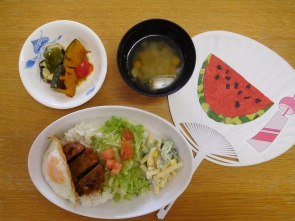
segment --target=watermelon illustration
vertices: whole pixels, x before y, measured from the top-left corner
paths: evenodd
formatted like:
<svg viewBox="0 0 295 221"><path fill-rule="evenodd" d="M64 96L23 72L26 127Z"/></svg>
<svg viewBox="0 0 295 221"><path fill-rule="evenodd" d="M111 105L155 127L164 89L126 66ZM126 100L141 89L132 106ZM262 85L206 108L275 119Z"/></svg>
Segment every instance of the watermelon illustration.
<svg viewBox="0 0 295 221"><path fill-rule="evenodd" d="M221 123L236 125L245 123L256 119L265 113L274 103L238 73L223 61L213 54L210 54L203 63L202 67L199 74L198 85L198 93L199 101L203 109L211 119Z"/></svg>

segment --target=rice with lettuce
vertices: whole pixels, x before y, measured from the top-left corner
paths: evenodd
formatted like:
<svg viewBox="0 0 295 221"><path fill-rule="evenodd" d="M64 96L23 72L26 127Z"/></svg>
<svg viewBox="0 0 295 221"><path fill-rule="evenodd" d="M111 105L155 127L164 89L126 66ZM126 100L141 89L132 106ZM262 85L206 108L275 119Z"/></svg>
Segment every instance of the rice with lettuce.
<svg viewBox="0 0 295 221"><path fill-rule="evenodd" d="M123 118L113 116L102 125L92 122L82 122L67 131L61 141L63 145L69 142L78 141L87 147L92 148L99 153L100 153L108 148L112 147L114 151L116 160L122 162L122 168L119 174L115 175L111 173L106 169L105 172L105 183L102 193L97 192L79 197L79 199L83 207L95 206L103 203L111 199L117 202L125 200L130 200L135 197L145 194L151 190L151 186L155 184L152 178L147 176L147 172L153 170L148 165L144 165L143 160L150 152L153 147L157 145L161 148L158 140L151 139L152 134L144 128L142 124L135 125ZM131 159L122 161L120 159L120 151L122 139L122 133L125 128L128 128L133 135L132 143L133 155ZM162 154L160 149L160 156L157 164L165 169L164 167L169 167L171 162L175 161L179 162L177 151L172 143L168 151L166 146L164 152ZM171 143L171 138L167 140ZM166 178L168 180L168 174Z"/></svg>

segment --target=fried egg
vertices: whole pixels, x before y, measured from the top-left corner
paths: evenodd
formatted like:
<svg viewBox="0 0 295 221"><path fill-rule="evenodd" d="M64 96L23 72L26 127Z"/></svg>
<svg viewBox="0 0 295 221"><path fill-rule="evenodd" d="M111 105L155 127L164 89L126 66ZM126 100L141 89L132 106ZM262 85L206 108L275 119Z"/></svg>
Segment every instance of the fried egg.
<svg viewBox="0 0 295 221"><path fill-rule="evenodd" d="M63 151L62 145L57 137L53 136L48 138L53 139L43 157L42 170L43 175L46 181L54 192L58 195L64 199L69 199L75 206L77 201L77 194L75 190L74 184L72 180L71 173L69 167L67 163L66 157Z"/></svg>

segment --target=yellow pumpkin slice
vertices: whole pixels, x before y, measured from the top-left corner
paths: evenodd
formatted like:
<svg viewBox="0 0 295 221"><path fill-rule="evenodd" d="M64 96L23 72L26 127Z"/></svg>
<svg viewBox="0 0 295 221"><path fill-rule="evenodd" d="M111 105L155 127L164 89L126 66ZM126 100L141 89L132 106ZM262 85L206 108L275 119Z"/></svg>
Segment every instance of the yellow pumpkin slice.
<svg viewBox="0 0 295 221"><path fill-rule="evenodd" d="M89 51L88 52L82 44L81 44L79 40L75 39L71 42L71 43L66 50L63 63L65 67L74 68L76 67L85 59L86 55Z"/></svg>
<svg viewBox="0 0 295 221"><path fill-rule="evenodd" d="M65 66L65 70L60 76L58 82L58 88L54 89L57 91L64 93L69 97L73 97L75 95L76 87L78 80L75 72L74 69L69 68Z"/></svg>

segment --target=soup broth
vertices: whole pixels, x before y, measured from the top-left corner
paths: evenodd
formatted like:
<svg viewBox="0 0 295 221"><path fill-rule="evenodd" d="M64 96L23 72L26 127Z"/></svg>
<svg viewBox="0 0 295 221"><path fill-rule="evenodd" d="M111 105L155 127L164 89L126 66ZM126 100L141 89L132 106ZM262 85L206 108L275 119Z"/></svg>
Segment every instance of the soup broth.
<svg viewBox="0 0 295 221"><path fill-rule="evenodd" d="M135 44L130 51L127 58L128 68L137 83L144 88L148 90L155 90L164 88L170 85L178 78L182 71L183 63L183 58L180 50L176 43L172 40L166 37L162 36L149 36L142 39Z"/></svg>

